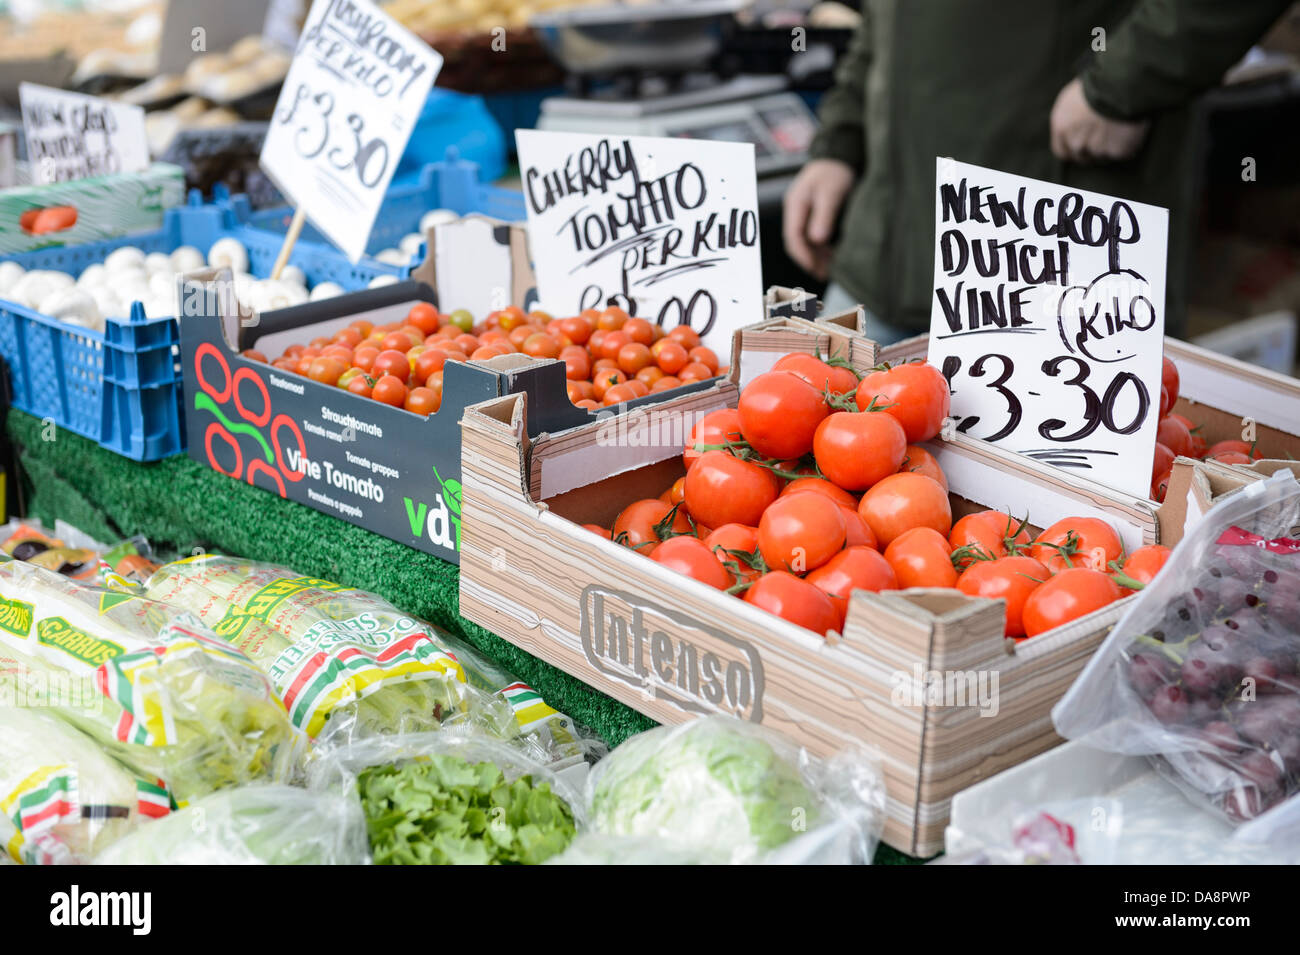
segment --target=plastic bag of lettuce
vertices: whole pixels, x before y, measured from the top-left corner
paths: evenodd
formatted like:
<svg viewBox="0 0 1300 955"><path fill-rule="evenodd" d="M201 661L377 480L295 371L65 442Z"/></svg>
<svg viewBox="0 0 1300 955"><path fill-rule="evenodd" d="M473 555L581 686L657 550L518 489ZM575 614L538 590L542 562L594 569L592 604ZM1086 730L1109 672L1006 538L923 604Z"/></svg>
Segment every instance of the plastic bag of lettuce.
<svg viewBox="0 0 1300 955"><path fill-rule="evenodd" d="M730 864L869 863L884 822L884 784L875 758L863 751L847 751L822 761L773 731L735 718L710 715L679 726L657 728L630 738L594 767L584 796L590 829L566 853L551 860L555 864L596 864L613 862Z"/></svg>
<svg viewBox="0 0 1300 955"><path fill-rule="evenodd" d="M373 861L377 864L483 864L524 865L541 863L567 848L581 824L579 791L517 745L509 745L470 727L457 726L432 733L397 734L349 741L320 748L308 771L308 785L313 791L348 795L360 804Z"/></svg>

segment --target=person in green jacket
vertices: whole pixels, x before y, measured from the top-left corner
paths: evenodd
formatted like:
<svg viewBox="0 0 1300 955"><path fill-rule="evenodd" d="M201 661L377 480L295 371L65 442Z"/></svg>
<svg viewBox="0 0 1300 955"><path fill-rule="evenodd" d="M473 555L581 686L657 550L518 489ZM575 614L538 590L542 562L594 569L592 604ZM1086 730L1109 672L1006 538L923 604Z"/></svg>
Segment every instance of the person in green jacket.
<svg viewBox="0 0 1300 955"><path fill-rule="evenodd" d="M870 337L887 344L929 330L933 288L936 157L944 157L1165 207L1170 211L1166 327L1175 334L1184 323L1188 266L1200 157L1193 99L1212 86L1291 5L1287 0L863 0L863 21L819 110L821 125L807 163L786 193L783 240L793 260L816 277L832 281L822 301L829 312L864 304Z"/></svg>

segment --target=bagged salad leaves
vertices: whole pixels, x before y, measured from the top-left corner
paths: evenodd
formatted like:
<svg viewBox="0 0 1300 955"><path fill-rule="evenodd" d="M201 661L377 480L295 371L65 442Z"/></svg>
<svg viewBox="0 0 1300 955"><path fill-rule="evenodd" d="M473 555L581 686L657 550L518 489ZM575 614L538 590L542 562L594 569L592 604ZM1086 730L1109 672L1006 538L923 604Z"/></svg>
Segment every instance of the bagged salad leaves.
<svg viewBox="0 0 1300 955"><path fill-rule="evenodd" d="M192 615L138 596L79 584L50 571L16 560L0 564L0 674L15 705L40 706L82 731L107 752L146 779L162 778L180 803L211 791L258 779L286 779L300 752L302 735L293 729L269 682L248 657L218 639Z"/></svg>
<svg viewBox="0 0 1300 955"><path fill-rule="evenodd" d="M271 678L295 725L317 740L353 738L380 733L406 733L434 730L446 722L472 722L503 738L523 737L549 761L580 763L589 747L569 718L547 706L537 693L448 633L404 614L375 594L297 573L284 567L206 553L162 566L143 587L149 597L193 612L223 638L253 658Z"/></svg>
<svg viewBox="0 0 1300 955"><path fill-rule="evenodd" d="M1210 805L1235 823L1259 819L1300 792L1300 538L1300 484L1287 470L1238 490L1213 507L1177 546L1160 576L1143 590L1051 714L1058 734L1106 751L1151 757L1156 768L1196 800ZM1261 825L1253 825L1249 838L1260 841Z"/></svg>
<svg viewBox="0 0 1300 955"><path fill-rule="evenodd" d="M163 819L140 828L111 845L92 860L98 865L357 865L369 862L364 821L355 799L336 794L315 792L283 785L269 784L244 786L208 795Z"/></svg>
<svg viewBox="0 0 1300 955"><path fill-rule="evenodd" d="M559 864L600 855L596 837L656 839L675 854L687 854L699 863L869 863L884 822L884 787L874 759L864 753L846 752L824 762L773 731L732 717L707 716L682 725L658 727L628 739L594 767L587 783L586 804L593 835L581 840L573 857L555 859Z"/></svg>
<svg viewBox="0 0 1300 955"><path fill-rule="evenodd" d="M170 808L169 794L161 782L140 779L106 754L92 739L45 711L0 705L0 842L13 860L30 864L86 862L96 852L137 827L141 821L166 815Z"/></svg>
<svg viewBox="0 0 1300 955"><path fill-rule="evenodd" d="M565 850L582 823L579 791L549 767L532 760L519 749L469 727L453 727L440 732L382 736L322 747L309 770L309 786L313 791L346 794L360 805L364 817L371 855L375 864L539 864Z"/></svg>

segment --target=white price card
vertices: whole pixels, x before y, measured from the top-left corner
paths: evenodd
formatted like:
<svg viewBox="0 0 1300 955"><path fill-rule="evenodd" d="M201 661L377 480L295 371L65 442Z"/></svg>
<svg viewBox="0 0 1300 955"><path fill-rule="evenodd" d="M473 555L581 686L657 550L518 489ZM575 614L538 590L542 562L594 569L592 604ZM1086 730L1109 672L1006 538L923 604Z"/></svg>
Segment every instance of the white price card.
<svg viewBox="0 0 1300 955"><path fill-rule="evenodd" d="M639 137L518 130L516 139L528 218L530 248L541 307L561 316L613 305L667 328L689 323L720 355L729 352L731 332L764 317L754 146L747 144L673 138Z"/></svg>
<svg viewBox="0 0 1300 955"><path fill-rule="evenodd" d="M144 110L140 107L24 82L18 87L31 174L35 183L42 184L145 170L150 162L145 129Z"/></svg>
<svg viewBox="0 0 1300 955"><path fill-rule="evenodd" d="M949 381L957 430L1077 473L1101 484L1145 498L1149 496L1160 396L1165 313L1165 270L1169 215L1165 209L940 158L937 167L935 280L928 356Z"/></svg>
<svg viewBox="0 0 1300 955"><path fill-rule="evenodd" d="M354 262L361 259L382 200L441 65L442 57L368 0L314 0L267 132L260 159L261 167L295 207Z"/></svg>

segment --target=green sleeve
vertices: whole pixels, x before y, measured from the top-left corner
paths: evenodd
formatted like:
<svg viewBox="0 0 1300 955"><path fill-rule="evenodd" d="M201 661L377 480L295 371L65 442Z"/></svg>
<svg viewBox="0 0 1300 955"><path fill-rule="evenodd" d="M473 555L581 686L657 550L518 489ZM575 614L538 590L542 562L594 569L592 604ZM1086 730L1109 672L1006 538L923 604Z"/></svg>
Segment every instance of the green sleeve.
<svg viewBox="0 0 1300 955"><path fill-rule="evenodd" d="M856 32L850 46L835 69L835 85L823 97L818 110L820 128L809 148L810 157L842 160L861 173L866 161L866 84L871 55L871 33L868 19L864 12L862 24Z"/></svg>
<svg viewBox="0 0 1300 955"><path fill-rule="evenodd" d="M1107 33L1104 50L1096 51L1081 77L1087 102L1099 112L1114 119L1139 119L1164 109L1180 106L1203 91L1219 83L1224 73L1245 53L1290 6L1290 0L1140 0L1127 17Z"/></svg>

